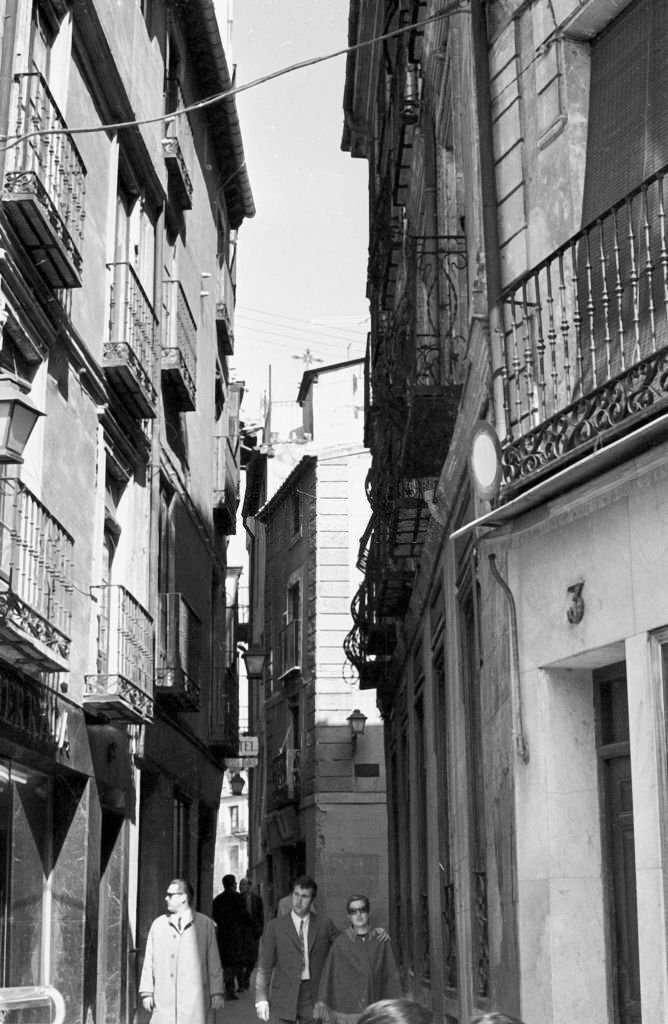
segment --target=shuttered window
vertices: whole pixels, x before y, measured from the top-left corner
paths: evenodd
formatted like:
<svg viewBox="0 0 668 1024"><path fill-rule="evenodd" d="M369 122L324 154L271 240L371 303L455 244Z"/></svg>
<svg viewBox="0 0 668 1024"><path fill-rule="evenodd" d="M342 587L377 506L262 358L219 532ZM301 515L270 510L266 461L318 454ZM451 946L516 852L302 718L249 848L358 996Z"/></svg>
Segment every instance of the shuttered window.
<svg viewBox="0 0 668 1024"><path fill-rule="evenodd" d="M592 43L590 104L587 158L583 210L583 226L589 223L640 184L644 179L668 165L668 3L664 0L638 0L623 11Z"/></svg>

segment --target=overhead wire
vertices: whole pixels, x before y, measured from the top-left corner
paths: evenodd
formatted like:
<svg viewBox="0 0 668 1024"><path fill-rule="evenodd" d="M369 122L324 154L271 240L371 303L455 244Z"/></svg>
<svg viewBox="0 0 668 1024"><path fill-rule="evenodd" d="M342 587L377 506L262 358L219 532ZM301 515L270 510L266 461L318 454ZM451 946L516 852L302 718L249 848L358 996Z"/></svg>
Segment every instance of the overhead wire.
<svg viewBox="0 0 668 1024"><path fill-rule="evenodd" d="M444 9L428 17L326 54L298 61L249 81L222 91L204 99L178 109L168 114L164 113L151 117L107 124L73 128L63 127L35 130L18 135L0 136L5 144L0 147L0 152L5 152L31 139L59 135L71 136L104 132L108 133L163 122L168 119L174 119L192 112L205 109L224 100L296 71L313 66L385 41L411 31L417 30L455 14L466 12L469 8L469 0L449 0Z"/></svg>
<svg viewBox="0 0 668 1024"><path fill-rule="evenodd" d="M365 325L368 321L368 315L361 316L359 329L352 328L338 327L333 324L328 324L321 321L313 321L302 318L292 317L282 314L261 310L255 310L250 307L242 306L235 306L235 316L241 316L252 321L273 323L277 320L284 320L292 324L301 324L305 325L303 329L313 330L319 333L328 334L332 333L341 334L354 338L358 336L361 331L366 329ZM253 317L252 313L261 315Z"/></svg>

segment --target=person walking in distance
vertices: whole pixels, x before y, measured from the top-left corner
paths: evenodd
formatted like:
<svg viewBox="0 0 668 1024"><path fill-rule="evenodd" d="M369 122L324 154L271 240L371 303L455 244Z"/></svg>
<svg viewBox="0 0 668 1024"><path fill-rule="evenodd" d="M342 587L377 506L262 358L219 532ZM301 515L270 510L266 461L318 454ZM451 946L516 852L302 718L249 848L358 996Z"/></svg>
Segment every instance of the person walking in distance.
<svg viewBox="0 0 668 1024"><path fill-rule="evenodd" d="M245 877L239 881L239 889L246 911L246 918L242 926L242 968L238 978L239 989L243 991L249 988L251 974L257 959L260 938L263 930L264 914L262 900L252 891L251 882Z"/></svg>
<svg viewBox="0 0 668 1024"><path fill-rule="evenodd" d="M139 995L145 1010L151 1014L151 1024L206 1024L210 1010L222 1009L224 1005L223 976L216 939L216 926L210 918L192 909L193 890L188 880L177 878L170 881L165 893L166 913L155 919L149 930L139 985Z"/></svg>
<svg viewBox="0 0 668 1024"><path fill-rule="evenodd" d="M356 1024L360 1015L370 1004L383 999L395 999L401 996L401 986L398 968L389 942L379 943L374 941L370 923L370 901L366 895L352 895L345 906L350 925L335 939L328 956L321 977L314 1017L329 1024Z"/></svg>
<svg viewBox="0 0 668 1024"><path fill-rule="evenodd" d="M292 892L292 910L287 914L271 918L263 933L255 975L255 1007L258 1018L265 1022L269 1020L271 987L271 1015L279 1021L307 1024L314 1019L314 1004L326 958L333 943L339 932L333 922L323 915L310 912L317 890L315 880L303 874L294 881ZM381 928L374 931L374 941L387 941L388 936Z"/></svg>
<svg viewBox="0 0 668 1024"><path fill-rule="evenodd" d="M212 915L217 927L218 947L224 975L226 999L238 999L236 992L236 979L241 974L243 961L243 934L247 916L243 898L237 891L236 877L232 874L227 874L222 878L223 891L213 899Z"/></svg>

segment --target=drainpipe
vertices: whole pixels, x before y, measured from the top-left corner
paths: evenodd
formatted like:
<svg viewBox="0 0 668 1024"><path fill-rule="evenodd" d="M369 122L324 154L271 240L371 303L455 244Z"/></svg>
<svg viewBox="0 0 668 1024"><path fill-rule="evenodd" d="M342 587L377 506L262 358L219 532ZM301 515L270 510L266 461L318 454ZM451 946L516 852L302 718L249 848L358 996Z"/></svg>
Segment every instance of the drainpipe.
<svg viewBox="0 0 668 1024"><path fill-rule="evenodd" d="M527 764L529 760L529 748L524 732L522 706L522 698L520 680L518 636L516 606L513 594L508 584L501 576L496 564L496 556L493 552L488 557L492 575L505 594L508 604L510 616L511 674L511 690L513 725L513 737L516 753L523 763Z"/></svg>
<svg viewBox="0 0 668 1024"><path fill-rule="evenodd" d="M471 0L471 25L474 60L476 108L478 122L482 205L488 316L488 343L490 364L492 369L492 388L494 425L498 436L503 441L507 432L504 395L503 322L500 305L501 283L497 211L498 205L494 164L494 151L489 83L488 46L484 0Z"/></svg>

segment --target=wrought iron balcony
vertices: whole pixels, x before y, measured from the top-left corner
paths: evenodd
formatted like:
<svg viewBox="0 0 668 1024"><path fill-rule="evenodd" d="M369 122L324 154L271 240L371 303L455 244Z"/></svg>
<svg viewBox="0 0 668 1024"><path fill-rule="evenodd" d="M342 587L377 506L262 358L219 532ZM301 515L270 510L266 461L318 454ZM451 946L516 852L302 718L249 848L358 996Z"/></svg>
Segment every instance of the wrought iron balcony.
<svg viewBox="0 0 668 1024"><path fill-rule="evenodd" d="M156 675L156 694L183 710L200 710L200 668L201 624L180 593L159 594L159 614Z"/></svg>
<svg viewBox="0 0 668 1024"><path fill-rule="evenodd" d="M35 264L53 288L71 288L81 286L82 258L81 254L85 213L85 184L86 170L73 138L66 133L67 126L42 75L36 72L15 75L13 93L14 113L11 131L15 142L8 150L2 195L3 206L14 228Z"/></svg>
<svg viewBox="0 0 668 1024"><path fill-rule="evenodd" d="M165 120L165 135L162 141L163 154L168 173L168 181L169 189L178 204L185 210L191 210L193 187L189 171L192 164L194 145L188 114L184 112L185 105L179 81L173 78L168 84L168 96L169 116Z"/></svg>
<svg viewBox="0 0 668 1024"><path fill-rule="evenodd" d="M504 401L507 435L502 441L503 491L507 497L668 411L668 241L666 223L665 170L650 178L516 282L504 295Z"/></svg>
<svg viewBox="0 0 668 1024"><path fill-rule="evenodd" d="M234 325L235 291L230 271L226 261L219 267L216 285L216 325L218 342L221 348L223 355L230 356L234 354Z"/></svg>
<svg viewBox="0 0 668 1024"><path fill-rule="evenodd" d="M91 588L91 593L98 603L97 656L96 673L84 676L84 708L109 718L130 722L150 722L153 718L153 622L149 614L123 586L105 584Z"/></svg>
<svg viewBox="0 0 668 1024"><path fill-rule="evenodd" d="M212 687L209 720L209 744L217 749L220 756L234 757L238 756L239 744L239 682L235 661L224 669L214 671L214 682Z"/></svg>
<svg viewBox="0 0 668 1024"><path fill-rule="evenodd" d="M240 497L239 441L223 435L214 437L214 512L216 516L217 524L221 531L227 534L236 534L236 518Z"/></svg>
<svg viewBox="0 0 668 1024"><path fill-rule="evenodd" d="M181 282L176 280L164 281L166 296L166 313L163 322L162 359L161 363L163 388L174 397L181 411L193 411L196 406L196 362L197 326Z"/></svg>
<svg viewBox="0 0 668 1024"><path fill-rule="evenodd" d="M18 479L3 479L0 483L0 652L3 658L28 671L47 672L60 672L69 670L73 584L73 539L33 494Z"/></svg>
<svg viewBox="0 0 668 1024"><path fill-rule="evenodd" d="M293 619L284 626L279 635L279 654L278 677L282 678L294 672L302 672L302 623L300 619Z"/></svg>
<svg viewBox="0 0 668 1024"><path fill-rule="evenodd" d="M300 792L300 750L293 748L285 748L272 758L271 767L271 810L299 800Z"/></svg>
<svg viewBox="0 0 668 1024"><path fill-rule="evenodd" d="M155 356L155 335L157 320L152 306L132 265L126 262L115 262L107 265L111 274L109 335L104 347L103 365L108 379L115 390L122 398L132 414L138 418L152 418L156 416L157 397L153 381L153 371Z"/></svg>

